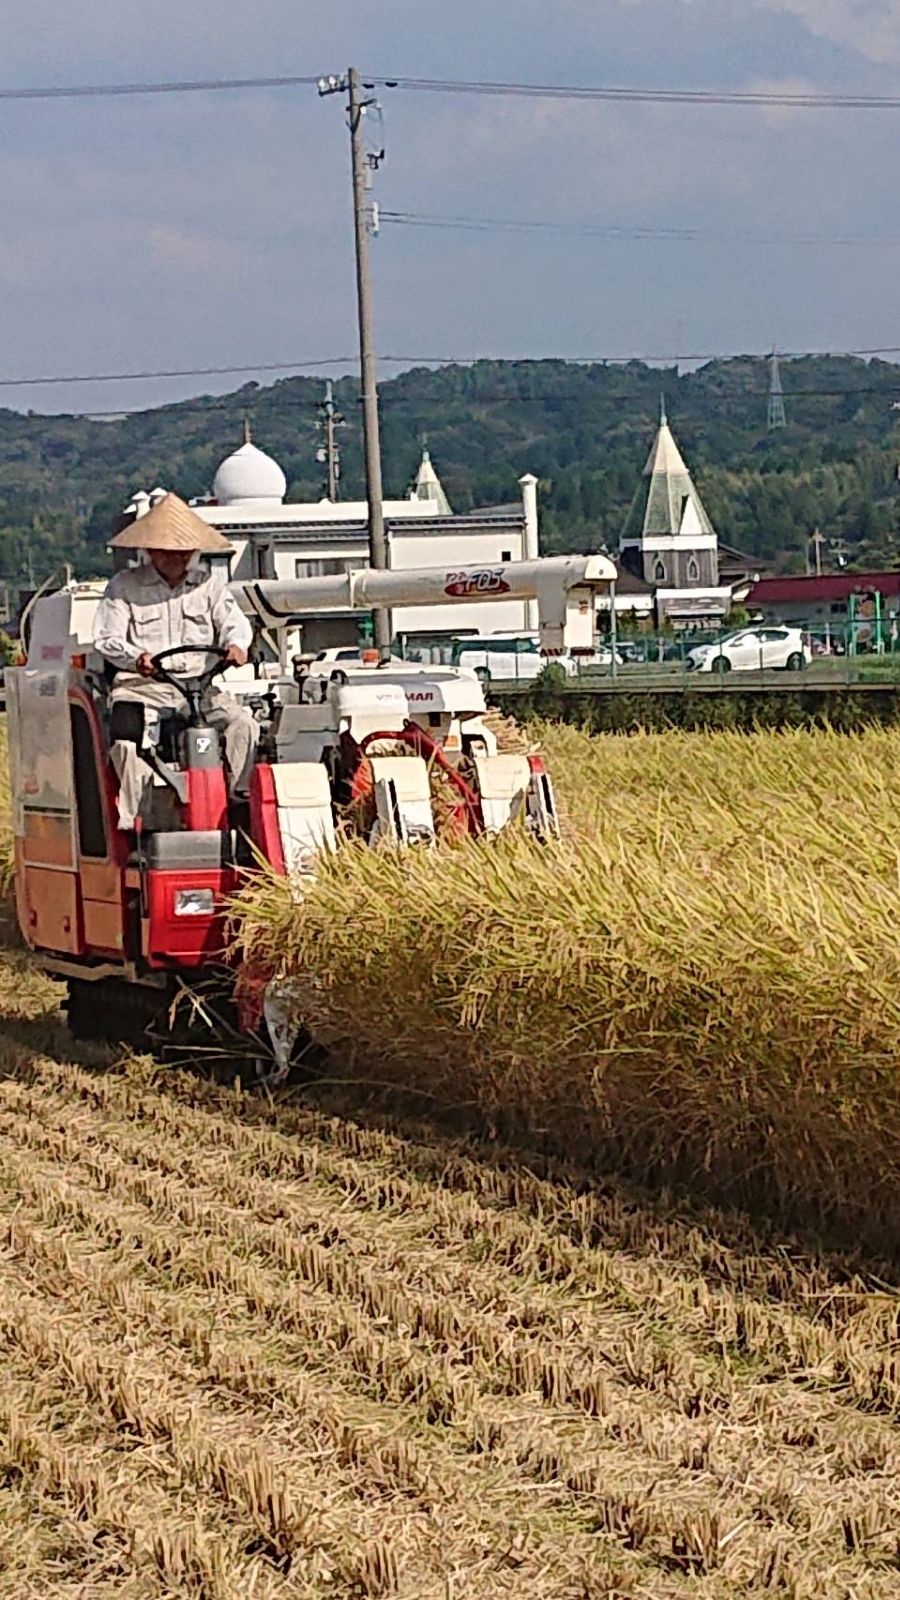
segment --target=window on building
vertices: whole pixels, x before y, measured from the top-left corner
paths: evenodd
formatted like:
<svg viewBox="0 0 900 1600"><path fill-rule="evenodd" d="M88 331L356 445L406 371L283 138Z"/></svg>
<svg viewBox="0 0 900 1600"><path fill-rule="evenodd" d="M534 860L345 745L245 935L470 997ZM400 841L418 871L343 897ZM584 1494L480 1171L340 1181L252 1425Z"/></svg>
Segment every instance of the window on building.
<svg viewBox="0 0 900 1600"><path fill-rule="evenodd" d="M654 570L654 581L657 583L664 583L666 580L666 570L665 565L661 560L657 560Z"/></svg>
<svg viewBox="0 0 900 1600"><path fill-rule="evenodd" d="M837 602L830 605L830 614L835 615L846 615L848 611L848 607L846 602Z"/></svg>
<svg viewBox="0 0 900 1600"><path fill-rule="evenodd" d="M511 551L507 550L501 553L501 563L505 564L511 562L513 558Z"/></svg>
<svg viewBox="0 0 900 1600"><path fill-rule="evenodd" d="M355 557L353 558L296 558L295 563L295 578L301 578L342 575L365 568L368 564L364 558Z"/></svg>
<svg viewBox="0 0 900 1600"><path fill-rule="evenodd" d="M687 570L687 578L689 583L698 583L700 578L699 566L696 558L692 556L689 560Z"/></svg>

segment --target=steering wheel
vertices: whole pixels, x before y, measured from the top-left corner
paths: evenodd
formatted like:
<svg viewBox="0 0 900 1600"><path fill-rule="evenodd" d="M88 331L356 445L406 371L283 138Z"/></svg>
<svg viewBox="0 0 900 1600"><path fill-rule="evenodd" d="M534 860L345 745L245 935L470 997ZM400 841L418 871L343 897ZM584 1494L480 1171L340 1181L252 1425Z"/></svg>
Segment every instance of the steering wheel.
<svg viewBox="0 0 900 1600"><path fill-rule="evenodd" d="M201 700L216 677L224 671L228 653L227 649L216 645L202 646L180 645L159 652L151 658L155 678L172 686L182 694L188 703L190 726L202 725ZM217 656L217 660L200 675L177 675L168 671L164 664L169 658L192 654Z"/></svg>

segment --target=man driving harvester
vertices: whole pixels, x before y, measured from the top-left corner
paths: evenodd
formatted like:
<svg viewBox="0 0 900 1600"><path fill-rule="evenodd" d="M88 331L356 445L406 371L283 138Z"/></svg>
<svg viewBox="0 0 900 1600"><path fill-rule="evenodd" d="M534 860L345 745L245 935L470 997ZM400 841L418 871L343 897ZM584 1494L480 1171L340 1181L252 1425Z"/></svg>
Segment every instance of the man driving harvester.
<svg viewBox="0 0 900 1600"><path fill-rule="evenodd" d="M143 738L145 711L185 710L185 698L173 684L158 680L153 657L183 645L187 664L176 656L165 663L169 672L186 675L190 663L214 648L223 651L222 667L245 665L253 629L226 587L197 559L200 552L223 552L231 548L226 538L196 515L178 496L170 493L111 540L112 546L145 552L146 563L114 574L97 611L93 644L115 673L111 694L110 758L119 780L119 826L132 829L154 772L139 753ZM252 713L221 688L210 688L203 700L204 721L223 736L231 793L239 798L246 795L255 757L258 726Z"/></svg>

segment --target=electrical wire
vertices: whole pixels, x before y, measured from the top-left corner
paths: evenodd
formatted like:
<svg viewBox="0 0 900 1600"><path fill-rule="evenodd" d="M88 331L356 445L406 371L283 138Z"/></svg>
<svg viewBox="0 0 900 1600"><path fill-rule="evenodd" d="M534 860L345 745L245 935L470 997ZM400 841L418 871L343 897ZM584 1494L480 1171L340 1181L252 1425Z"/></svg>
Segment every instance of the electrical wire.
<svg viewBox="0 0 900 1600"><path fill-rule="evenodd" d="M315 86L319 80L315 75L279 75L228 79L222 77L198 80L172 80L143 83L10 87L0 88L0 101L29 101L116 98L253 90L263 90Z"/></svg>
<svg viewBox="0 0 900 1600"><path fill-rule="evenodd" d="M0 389L111 383L264 373L316 371L321 368L347 367L355 370L359 360L352 355L296 361L247 363L207 367L132 370L75 374L0 376ZM720 352L699 353L635 354L617 356L603 354L514 357L489 357L482 354L379 354L378 361L383 365L397 365L410 368L421 367L474 366L484 362L510 364L558 362L574 366L622 366L634 364L658 366L743 360L764 362L770 360L771 352ZM900 347L881 346L864 349L778 351L782 360L868 358L900 355ZM171 401L164 404L174 406L183 402ZM117 410L107 415L125 414Z"/></svg>
<svg viewBox="0 0 900 1600"><path fill-rule="evenodd" d="M213 376L227 376L255 372L276 372L353 365L355 357L341 357L323 358L313 361L270 362L224 366L116 372L108 373L0 377L0 388L30 387L131 381Z"/></svg>
<svg viewBox="0 0 900 1600"><path fill-rule="evenodd" d="M207 401L186 400L169 402L159 407L142 407L76 412L16 414L22 422L44 424L48 423L115 422L136 418L165 421L169 414L237 417L258 415L254 401L239 393ZM545 395L522 395L476 390L450 398L440 395L397 395L381 390L378 401L383 412L404 406L416 411L435 406L445 411L456 401L470 405L521 406L585 405L589 401L600 400L608 404L634 404L637 398L634 393L598 392L595 396L586 391ZM897 380L880 385L836 388L788 388L784 397L791 401L804 398L832 399L881 397L887 399L900 393L899 374ZM272 399L270 392L264 395L267 412L302 411L319 412L322 401L313 397ZM765 390L761 388L741 394L719 396L722 403L738 405L744 399L755 401ZM355 396L356 401L361 405L363 397ZM342 404L352 404L344 397Z"/></svg>
<svg viewBox="0 0 900 1600"><path fill-rule="evenodd" d="M483 80L453 80L379 76L365 79L367 85L445 94L542 99L711 106L773 107L787 109L900 110L900 95L846 94L813 91L673 89L669 88L561 85Z"/></svg>
<svg viewBox="0 0 900 1600"><path fill-rule="evenodd" d="M365 88L403 89L407 91L472 96L551 99L555 100L696 106L725 106L817 110L900 110L900 96L858 93L850 94L810 91L682 89L628 86L548 84L493 80L430 79L389 75L363 75ZM301 87L316 87L323 81L320 74L280 74L226 78L156 80L144 83L12 86L0 88L0 101L91 100L185 94L274 90Z"/></svg>
<svg viewBox="0 0 900 1600"><path fill-rule="evenodd" d="M900 237L870 237L849 235L722 233L696 228L606 224L585 222L448 216L407 211L379 209L379 221L396 226L483 232L531 232L548 235L595 237L605 239L693 241L769 245L792 244L819 246L826 245L866 246L875 245L900 247Z"/></svg>

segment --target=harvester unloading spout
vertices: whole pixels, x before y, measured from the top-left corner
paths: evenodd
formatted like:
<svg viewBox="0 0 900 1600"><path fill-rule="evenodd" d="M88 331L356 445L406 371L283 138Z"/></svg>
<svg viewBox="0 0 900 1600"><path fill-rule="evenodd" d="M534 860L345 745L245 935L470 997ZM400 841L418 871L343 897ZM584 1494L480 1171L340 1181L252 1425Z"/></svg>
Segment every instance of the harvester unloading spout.
<svg viewBox="0 0 900 1600"><path fill-rule="evenodd" d="M255 619L274 659L228 672L227 687L251 708L259 724L259 750L247 803L230 803L216 736L202 722L202 700L144 728L142 751L155 778L133 834L118 827L116 778L110 763L109 672L93 645L95 615L104 585L71 583L36 599L31 613L27 663L6 674L18 915L23 935L46 969L69 982L69 1024L80 1034L130 1040L175 1014L177 995L229 970L228 917L232 896L260 862L295 881L298 894L321 856L349 835L428 850L438 837L495 834L517 820L540 842L558 833L551 779L538 755L500 751L488 719L482 685L472 671L397 661L371 666L359 659L298 683L288 668L287 638L306 613L526 599L536 601L541 650L549 656L593 651L596 595L615 583L616 568L604 555L451 568L360 572L291 581L263 579L231 584L240 605ZM272 1011L269 1047L284 1064L285 1030ZM271 1009L279 990L266 982ZM243 1032L257 1024L242 1013Z"/></svg>
<svg viewBox="0 0 900 1600"><path fill-rule="evenodd" d="M615 582L617 574L614 564L604 555L546 557L529 562L501 563L492 567L422 568L399 572L364 569L343 574L291 580L263 579L232 585L244 609L270 628L284 628L303 612L337 610L363 611L388 605L444 606L455 601L537 600L540 649L545 655L588 654L594 650L595 596Z"/></svg>

